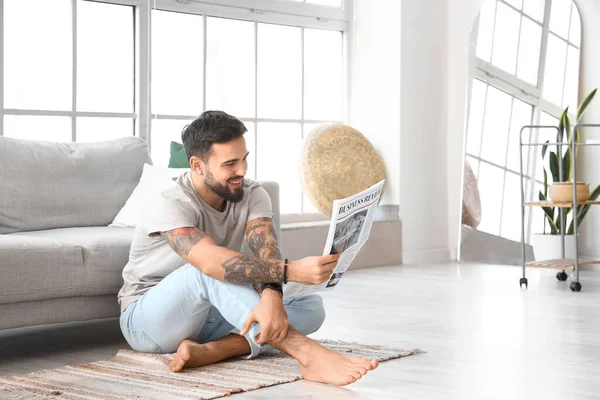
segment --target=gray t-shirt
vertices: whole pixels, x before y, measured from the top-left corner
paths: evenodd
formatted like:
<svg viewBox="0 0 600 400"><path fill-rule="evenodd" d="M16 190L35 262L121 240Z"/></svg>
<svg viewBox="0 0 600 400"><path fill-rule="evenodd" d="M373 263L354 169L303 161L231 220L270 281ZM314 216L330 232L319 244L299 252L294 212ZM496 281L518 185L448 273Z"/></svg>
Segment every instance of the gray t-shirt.
<svg viewBox="0 0 600 400"><path fill-rule="evenodd" d="M129 260L123 271L124 284L117 296L122 312L133 302L137 300L147 291L168 275L186 263L170 246L166 239L161 235L150 235L159 232L168 231L183 227L196 227L210 236L218 245L240 252L245 236L246 223L256 218L265 217L273 218L270 197L264 188L256 181L244 179L244 197L239 203L226 202L226 209L222 212L217 211L204 202L194 189L190 173L186 172L177 179L169 189L165 190L155 199L149 199L145 207L132 239Z"/></svg>

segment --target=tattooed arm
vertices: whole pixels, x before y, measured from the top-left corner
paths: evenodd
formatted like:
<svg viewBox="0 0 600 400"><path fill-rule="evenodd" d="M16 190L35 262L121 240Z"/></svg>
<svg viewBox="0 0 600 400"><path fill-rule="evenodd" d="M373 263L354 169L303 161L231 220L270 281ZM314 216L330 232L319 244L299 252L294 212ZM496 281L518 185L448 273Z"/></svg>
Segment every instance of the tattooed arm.
<svg viewBox="0 0 600 400"><path fill-rule="evenodd" d="M255 256L262 259L277 260L282 260L283 258L278 247L277 238L272 218L257 218L250 221L246 224L246 239ZM262 293L265 284L257 283L252 286L257 292Z"/></svg>
<svg viewBox="0 0 600 400"><path fill-rule="evenodd" d="M186 261L194 266L207 275L222 281L239 284L256 284L281 282L283 278L283 262L279 259L263 259L245 255L217 245L207 234L194 227L184 227L160 233L169 243L173 250Z"/></svg>
<svg viewBox="0 0 600 400"><path fill-rule="evenodd" d="M159 233L169 242L175 252L185 260L205 274L215 279L236 284L279 283L283 281L284 262L280 260L281 256L274 240L275 235L272 231L272 224L265 223L263 227L257 226L250 236L254 237L254 245L260 252L261 256L277 257L279 258L268 259L250 256L219 246L205 233L194 227L185 227ZM339 255L332 255L307 257L297 261L288 262L288 281L314 285L323 283L329 278L339 259ZM265 245L261 247L256 247L261 243L263 236ZM266 229L265 235L260 234Z"/></svg>

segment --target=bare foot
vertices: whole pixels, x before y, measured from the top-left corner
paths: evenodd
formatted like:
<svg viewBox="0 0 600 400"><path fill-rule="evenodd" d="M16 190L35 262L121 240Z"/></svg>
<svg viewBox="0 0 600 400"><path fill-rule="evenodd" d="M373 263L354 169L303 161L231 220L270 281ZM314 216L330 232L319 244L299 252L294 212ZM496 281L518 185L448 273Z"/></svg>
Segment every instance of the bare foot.
<svg viewBox="0 0 600 400"><path fill-rule="evenodd" d="M363 358L346 356L342 354L327 349L316 343L309 350L311 356L306 358L310 361L304 364L301 363L300 366L304 379L322 383L327 383L339 386L344 386L354 382L362 377L370 370L374 370L379 364L379 360L368 360Z"/></svg>
<svg viewBox="0 0 600 400"><path fill-rule="evenodd" d="M202 344L189 340L184 340L180 345L170 364L170 369L174 372L178 372L185 368L189 368L198 367L215 363L231 357L244 355L250 353L250 348L248 342L244 337L237 335L230 335L217 341Z"/></svg>
<svg viewBox="0 0 600 400"><path fill-rule="evenodd" d="M175 372L179 372L185 367L189 368L202 366L207 364L205 355L207 351L206 344L201 344L188 340L184 340L180 345L170 365L171 370Z"/></svg>

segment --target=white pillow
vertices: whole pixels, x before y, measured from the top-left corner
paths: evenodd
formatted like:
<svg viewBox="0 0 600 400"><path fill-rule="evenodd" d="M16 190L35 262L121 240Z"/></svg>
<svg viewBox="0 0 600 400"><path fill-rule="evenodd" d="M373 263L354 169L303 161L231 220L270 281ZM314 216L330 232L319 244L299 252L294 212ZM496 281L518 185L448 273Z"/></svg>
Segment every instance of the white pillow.
<svg viewBox="0 0 600 400"><path fill-rule="evenodd" d="M159 195L161 191L172 185L175 178L190 170L189 168L165 168L144 164L143 171L140 181L122 208L109 226L128 227L135 227L141 218L141 213L147 199Z"/></svg>

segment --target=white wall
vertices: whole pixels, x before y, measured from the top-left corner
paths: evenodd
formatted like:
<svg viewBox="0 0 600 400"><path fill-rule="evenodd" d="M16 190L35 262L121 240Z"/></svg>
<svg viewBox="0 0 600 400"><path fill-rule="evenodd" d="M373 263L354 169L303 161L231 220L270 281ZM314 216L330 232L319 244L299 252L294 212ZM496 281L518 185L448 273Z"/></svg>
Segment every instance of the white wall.
<svg viewBox="0 0 600 400"><path fill-rule="evenodd" d="M399 204L403 230L403 254L405 263L440 261L455 257L457 245L459 241L466 88L469 74L469 34L481 0L355 0L352 58L354 68L351 72L352 92L351 123L371 140L385 160L388 176L388 188L384 200L386 204Z"/></svg>
<svg viewBox="0 0 600 400"><path fill-rule="evenodd" d="M402 75L401 210L404 232L405 258L407 262L413 257L418 261L424 258L435 259L445 251L448 258L455 259L459 240L466 101L469 72L469 48L470 32L481 2L480 0L431 0L427 1L403 0L402 5Z"/></svg>
<svg viewBox="0 0 600 400"><path fill-rule="evenodd" d="M400 213L403 224L403 249L406 263L423 262L430 258L448 259L448 209L446 163L447 80L446 76L447 38L447 0L430 0L426 1L402 0L401 37L401 150L400 154L401 176Z"/></svg>
<svg viewBox="0 0 600 400"><path fill-rule="evenodd" d="M383 159L386 167L386 187L381 204L399 204L400 196L400 118L400 0L355 0L353 7L354 22L351 34L351 44L350 53L352 68L350 72L351 90L350 124L361 132L369 139Z"/></svg>
<svg viewBox="0 0 600 400"><path fill-rule="evenodd" d="M582 23L582 34L579 95L580 100L594 88L600 88L600 30L600 3L596 0L575 0L580 12ZM580 252L585 255L600 256L600 209L596 205L587 215L582 225ZM580 161L579 167L582 172L581 179L589 184L592 189L600 183L600 169L597 164L600 159L600 148L586 148L579 153ZM584 122L600 124L600 94L598 94L586 112ZM600 129L595 129L582 132L589 138L600 139Z"/></svg>
<svg viewBox="0 0 600 400"><path fill-rule="evenodd" d="M452 6L448 7L448 57L447 80L448 84L447 129L448 140L447 145L448 205L448 222L449 230L448 242L454 260L457 252L457 244L460 240L462 197L463 168L467 102L469 86L469 78L473 68L472 62L474 58L470 53L470 32L479 13L482 0L461 0L452 2Z"/></svg>

